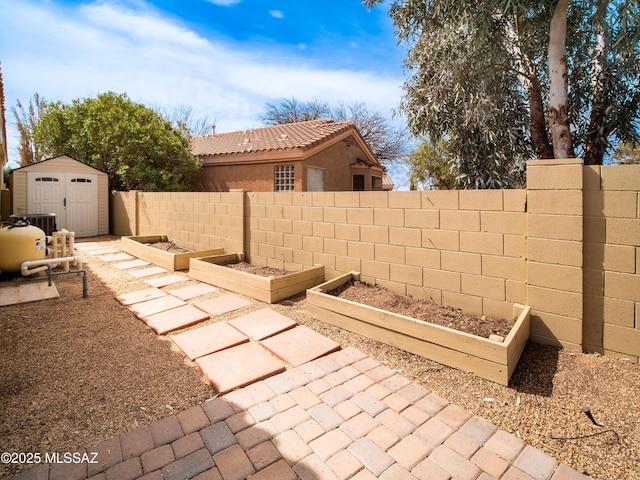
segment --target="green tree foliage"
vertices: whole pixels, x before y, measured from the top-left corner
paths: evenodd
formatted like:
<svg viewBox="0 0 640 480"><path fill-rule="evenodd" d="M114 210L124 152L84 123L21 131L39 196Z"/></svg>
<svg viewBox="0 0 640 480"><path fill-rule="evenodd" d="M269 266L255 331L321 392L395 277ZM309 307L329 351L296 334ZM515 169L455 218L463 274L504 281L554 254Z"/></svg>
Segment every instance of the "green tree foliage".
<svg viewBox="0 0 640 480"><path fill-rule="evenodd" d="M612 156L611 160L617 164L640 164L640 144L633 145L633 144L622 143L618 147L616 151Z"/></svg>
<svg viewBox="0 0 640 480"><path fill-rule="evenodd" d="M459 187L457 176L457 172L452 170L450 147L447 142L442 141L435 145L431 142L425 141L419 145L410 155L408 159L410 170L410 189L415 190L438 189L454 189Z"/></svg>
<svg viewBox="0 0 640 480"><path fill-rule="evenodd" d="M316 100L305 102L300 102L294 98L281 100L278 104L267 103L260 119L265 125L273 125L329 118L335 121L348 121L354 123L358 130L377 158L384 165L388 165L404 156L407 136L405 131L392 125L381 113L370 109L363 102L355 102L348 104L341 103L336 105Z"/></svg>
<svg viewBox="0 0 640 480"><path fill-rule="evenodd" d="M136 189L148 191L182 191L190 189L200 167L198 160L189 153L190 137L175 128L154 111L129 99L127 95L108 92L93 98L77 99L68 104L56 103L46 103L33 133L36 142L46 156L68 155L108 173L111 189L125 190Z"/></svg>
<svg viewBox="0 0 640 480"><path fill-rule="evenodd" d="M630 142L638 139L638 121L640 114L640 2L619 0L573 0L569 1L497 0L478 2L467 0L394 0L390 10L398 37L408 48L406 66L410 75L405 84L405 95L400 107L406 114L411 133L433 139L450 141L454 165L460 173L460 182L464 187L490 188L516 184L524 161L535 158L552 158L555 150L583 156L586 164L600 164L619 141ZM551 72L556 73L555 84L566 82L567 100L562 106L550 102ZM554 146L551 127L559 116L568 122L570 134L559 132ZM382 0L362 0L366 5L373 6ZM559 137L569 148L558 149Z"/></svg>

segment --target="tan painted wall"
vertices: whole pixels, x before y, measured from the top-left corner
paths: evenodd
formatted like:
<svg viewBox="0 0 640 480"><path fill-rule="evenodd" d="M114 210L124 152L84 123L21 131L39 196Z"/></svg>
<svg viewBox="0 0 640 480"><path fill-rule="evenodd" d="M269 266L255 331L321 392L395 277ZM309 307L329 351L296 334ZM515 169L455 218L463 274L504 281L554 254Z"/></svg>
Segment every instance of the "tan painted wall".
<svg viewBox="0 0 640 480"><path fill-rule="evenodd" d="M531 338L535 341L625 357L638 361L640 346L640 166L584 167L579 160L528 162L528 190L393 192L321 192L142 193L138 193L139 234L165 234L194 249L222 246L234 252L242 248L252 263L294 270L319 263L325 266L327 279L352 270L360 271L364 280L378 283L395 291L463 309L471 313L510 317L514 302L532 306ZM132 193L116 194L113 213L124 230L115 230L115 234L131 234L135 231Z"/></svg>
<svg viewBox="0 0 640 480"><path fill-rule="evenodd" d="M190 249L201 250L222 247L233 253L244 251L244 199L245 195L243 191L227 192L188 192L183 193L169 192L162 193L152 192L119 192L113 197L112 206L114 213L114 235L166 235L180 245Z"/></svg>
<svg viewBox="0 0 640 480"><path fill-rule="evenodd" d="M631 357L637 360L640 355L640 166L632 165L583 167L584 187L584 309L583 342L586 349L609 355Z"/></svg>
<svg viewBox="0 0 640 480"><path fill-rule="evenodd" d="M339 142L306 159L302 160L261 163L225 165L203 165L197 184L200 191L224 192L234 189L243 189L249 191L274 192L274 177L275 165L295 165L295 192L307 191L307 167L318 167L326 170L326 191L352 191L352 173L366 174L366 189L371 190L371 175L381 176L382 172L366 168L350 168L350 162L358 158L367 158L358 145L347 146L346 142Z"/></svg>
<svg viewBox="0 0 640 480"><path fill-rule="evenodd" d="M109 199L108 178L107 174L66 156L61 156L14 170L11 175L12 208L14 214L24 214L29 213L27 210L28 201L27 194L27 182L28 172L47 172L64 174L69 173L75 173L97 175L98 179L98 234L109 234Z"/></svg>

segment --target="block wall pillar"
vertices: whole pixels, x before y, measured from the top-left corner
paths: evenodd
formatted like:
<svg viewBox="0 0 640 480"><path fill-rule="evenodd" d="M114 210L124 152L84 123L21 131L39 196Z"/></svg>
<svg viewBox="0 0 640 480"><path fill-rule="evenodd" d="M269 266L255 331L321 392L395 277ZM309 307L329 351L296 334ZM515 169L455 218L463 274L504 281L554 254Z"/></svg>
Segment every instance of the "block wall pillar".
<svg viewBox="0 0 640 480"><path fill-rule="evenodd" d="M582 161L578 159L561 160L535 160L527 163L527 299L532 309L530 338L534 341L576 350L582 350L583 296L583 182Z"/></svg>
<svg viewBox="0 0 640 480"><path fill-rule="evenodd" d="M228 228L228 236L224 246L228 251L236 253L244 253L248 250L246 244L246 231L248 227L246 219L247 211L245 206L246 200L246 191L242 189L231 189L228 194L229 199L228 212L228 216L225 223Z"/></svg>

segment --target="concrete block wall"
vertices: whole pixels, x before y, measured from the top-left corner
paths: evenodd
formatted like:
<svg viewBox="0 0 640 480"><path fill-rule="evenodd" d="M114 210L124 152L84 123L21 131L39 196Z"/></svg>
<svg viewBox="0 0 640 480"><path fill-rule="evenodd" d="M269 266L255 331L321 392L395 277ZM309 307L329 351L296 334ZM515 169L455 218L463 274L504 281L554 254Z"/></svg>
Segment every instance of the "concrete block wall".
<svg viewBox="0 0 640 480"><path fill-rule="evenodd" d="M573 349L580 349L582 344L583 288L582 266L583 262L583 189L582 162L578 160L540 160L527 163L527 234L527 265L528 271L527 302L532 308L532 318L530 338L538 342L558 344Z"/></svg>
<svg viewBox="0 0 640 480"><path fill-rule="evenodd" d="M112 198L113 232L118 235L164 234L191 249L222 247L233 252L244 252L251 263L296 271L315 264L324 264L327 279L350 271L359 271L365 281L375 282L401 294L430 299L480 315L511 317L514 302L532 306L531 340L638 360L640 356L640 165L584 167L579 159L528 162L528 190L478 191L372 192L284 192L166 193L120 192Z"/></svg>
<svg viewBox="0 0 640 480"><path fill-rule="evenodd" d="M138 195L139 191L130 191L128 192L118 192L111 196L110 200L111 224L111 231L122 236L127 236L138 235Z"/></svg>
<svg viewBox="0 0 640 480"><path fill-rule="evenodd" d="M585 287L584 306L583 343L586 350L614 356L622 356L637 361L640 356L640 165L621 165L617 166L584 166L584 283Z"/></svg>
<svg viewBox="0 0 640 480"><path fill-rule="evenodd" d="M245 225L244 220L244 191L227 192L121 192L115 195L113 202L114 212L114 234L119 235L165 235L180 245L195 250L202 250L219 247L223 247L231 252L242 252L244 248ZM137 219L137 225L131 223L133 219Z"/></svg>
<svg viewBox="0 0 640 480"><path fill-rule="evenodd" d="M295 270L316 264L324 264L327 278L351 271L361 271L363 280L382 285L396 292L420 298L430 298L438 303L458 307L475 314L512 317L513 303L526 303L526 219L525 208L526 192L522 190L499 191L359 192L253 192L247 194L248 227L246 252L249 260L255 264Z"/></svg>

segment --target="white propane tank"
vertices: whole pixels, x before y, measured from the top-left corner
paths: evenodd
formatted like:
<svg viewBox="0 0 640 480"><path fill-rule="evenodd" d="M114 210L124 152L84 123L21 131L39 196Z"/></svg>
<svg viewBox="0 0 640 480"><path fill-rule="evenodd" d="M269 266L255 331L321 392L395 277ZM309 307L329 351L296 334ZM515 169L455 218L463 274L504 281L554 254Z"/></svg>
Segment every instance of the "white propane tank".
<svg viewBox="0 0 640 480"><path fill-rule="evenodd" d="M45 232L41 229L31 225L25 221L18 221L12 225L0 229L0 271L5 272L20 272L22 263L26 261L41 260L46 259L46 237Z"/></svg>

